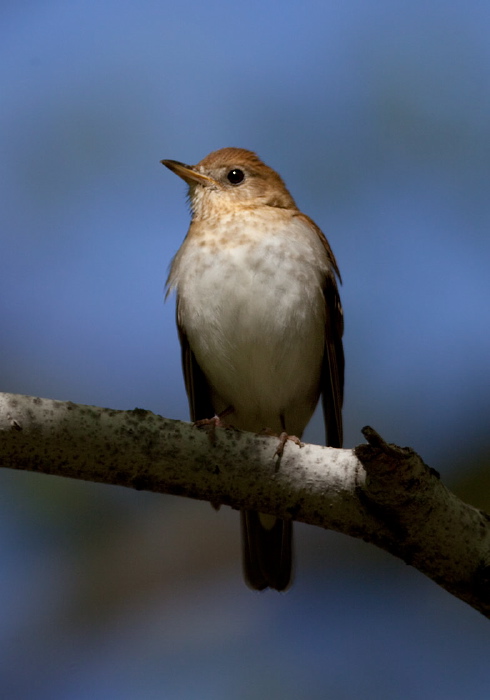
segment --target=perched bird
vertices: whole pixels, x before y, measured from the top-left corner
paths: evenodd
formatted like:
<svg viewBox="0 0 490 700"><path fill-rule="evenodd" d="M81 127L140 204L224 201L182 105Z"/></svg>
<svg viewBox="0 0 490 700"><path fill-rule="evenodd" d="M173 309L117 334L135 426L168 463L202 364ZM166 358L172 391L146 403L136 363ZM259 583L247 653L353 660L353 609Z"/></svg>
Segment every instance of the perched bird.
<svg viewBox="0 0 490 700"><path fill-rule="evenodd" d="M260 433L265 427L279 435L300 437L322 395L327 445L342 447L342 417L344 362L342 341L343 319L336 279L340 274L328 241L313 221L299 210L280 176L249 150L225 147L210 154L193 167L170 159L160 161L188 184L192 219L186 238L172 262L166 290L177 292L177 319L185 381L192 421L226 415L226 422L236 428ZM292 522L252 511L241 512L245 580L251 588L261 590L268 587L281 591L290 586L292 562Z"/></svg>

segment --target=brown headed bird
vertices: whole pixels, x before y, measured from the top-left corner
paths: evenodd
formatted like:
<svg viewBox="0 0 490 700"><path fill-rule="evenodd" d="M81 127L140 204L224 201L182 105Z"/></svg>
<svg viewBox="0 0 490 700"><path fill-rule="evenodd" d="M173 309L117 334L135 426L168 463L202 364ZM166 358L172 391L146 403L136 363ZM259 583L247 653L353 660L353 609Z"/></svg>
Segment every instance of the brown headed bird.
<svg viewBox="0 0 490 700"><path fill-rule="evenodd" d="M193 167L169 159L161 162L188 183L192 218L188 234L173 260L166 287L177 292L177 317L185 381L192 421L220 416L233 427L258 433L267 428L285 440L289 435L300 438L322 395L327 445L341 448L344 359L342 342L343 320L336 279L341 278L330 245L317 225L299 210L280 176L251 152L240 148L224 148L210 154ZM290 585L292 562L292 522L254 511L242 511L244 577L251 588L284 590Z"/></svg>

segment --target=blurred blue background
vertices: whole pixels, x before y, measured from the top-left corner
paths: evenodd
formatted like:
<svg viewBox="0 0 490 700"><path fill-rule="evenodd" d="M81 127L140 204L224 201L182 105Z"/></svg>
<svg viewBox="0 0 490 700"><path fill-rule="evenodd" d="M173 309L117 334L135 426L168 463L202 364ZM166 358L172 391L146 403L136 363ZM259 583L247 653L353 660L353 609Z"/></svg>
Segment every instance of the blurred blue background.
<svg viewBox="0 0 490 700"><path fill-rule="evenodd" d="M143 407L172 418L188 419L172 302L162 303L168 266L186 231L189 219L183 183L159 164L161 157L195 163L213 149L233 145L254 150L284 177L297 203L328 234L343 276L342 298L346 317L346 447L362 442L361 426L371 424L389 441L413 446L458 494L479 506L490 508L489 452L490 260L490 7L487 2L365 0L258 3L129 1L4 2L0 9L0 271L0 390L124 409ZM95 700L111 698L294 699L488 698L489 622L412 569L362 542L311 527L297 526L297 575L294 587L285 595L249 592L240 578L238 514L183 499L6 470L0 471L0 695L5 698ZM317 414L305 438L322 443L321 419Z"/></svg>

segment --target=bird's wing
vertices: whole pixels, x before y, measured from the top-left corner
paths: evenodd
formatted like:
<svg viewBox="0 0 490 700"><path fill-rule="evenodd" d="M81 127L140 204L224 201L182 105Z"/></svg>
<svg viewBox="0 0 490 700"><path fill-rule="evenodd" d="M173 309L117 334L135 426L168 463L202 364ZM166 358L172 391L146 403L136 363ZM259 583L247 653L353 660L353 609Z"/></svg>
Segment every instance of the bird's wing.
<svg viewBox="0 0 490 700"><path fill-rule="evenodd" d="M326 314L325 343L321 382L322 400L326 433L326 444L333 447L342 447L343 438L342 415L342 409L344 389L344 356L342 340L343 332L343 313L336 278L341 282L341 276L333 253L327 239L319 227L306 215L298 213L299 217L309 224L315 231L323 247L330 271L326 276L324 284L324 294Z"/></svg>
<svg viewBox="0 0 490 700"><path fill-rule="evenodd" d="M326 281L324 291L326 310L325 348L322 370L322 399L326 432L326 444L333 447L342 447L343 439L342 416L342 410L344 387L344 356L342 340L343 330L343 314L336 282L333 273Z"/></svg>
<svg viewBox="0 0 490 700"><path fill-rule="evenodd" d="M177 298L176 311L178 332L181 348L181 355L183 372L186 390L188 397L191 420L194 422L206 418L211 418L216 414L212 402L211 390L203 372L198 364L194 354L191 349L189 343L184 327L180 321L179 306L179 298Z"/></svg>

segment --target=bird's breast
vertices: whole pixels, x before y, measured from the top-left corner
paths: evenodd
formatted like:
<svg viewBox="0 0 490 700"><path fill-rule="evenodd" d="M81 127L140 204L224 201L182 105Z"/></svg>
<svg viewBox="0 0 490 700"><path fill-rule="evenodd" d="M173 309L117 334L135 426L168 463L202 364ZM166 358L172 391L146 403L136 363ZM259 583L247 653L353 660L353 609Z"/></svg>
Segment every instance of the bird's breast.
<svg viewBox="0 0 490 700"><path fill-rule="evenodd" d="M287 426L289 432L301 433L318 399L320 377L324 348L325 308L322 285L328 271L322 248L315 234L293 220L276 228L270 221L253 220L249 222L228 222L228 226L218 226L206 236L188 237L177 257L178 269L174 272L179 300L180 319L197 360L207 377L219 404L217 411L232 405L235 409L234 425L250 430L259 430L266 426L280 431L280 415L297 412L297 425Z"/></svg>

